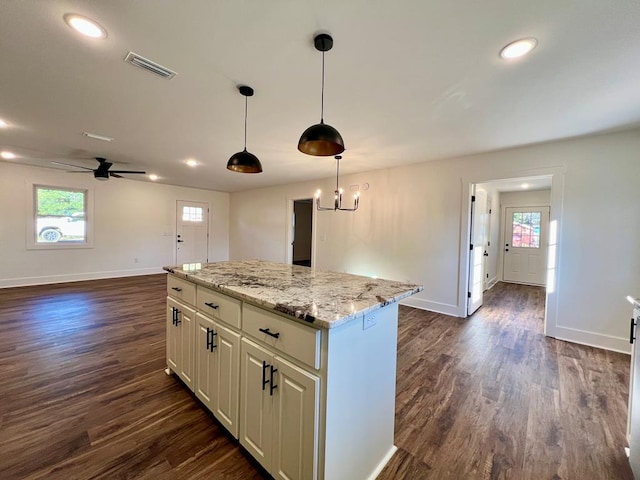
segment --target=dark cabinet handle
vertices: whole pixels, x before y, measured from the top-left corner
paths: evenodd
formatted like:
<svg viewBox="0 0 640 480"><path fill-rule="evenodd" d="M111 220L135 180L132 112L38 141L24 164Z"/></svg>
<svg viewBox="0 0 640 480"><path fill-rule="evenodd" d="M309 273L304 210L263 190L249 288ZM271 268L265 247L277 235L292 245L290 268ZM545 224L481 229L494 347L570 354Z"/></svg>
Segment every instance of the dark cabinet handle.
<svg viewBox="0 0 640 480"><path fill-rule="evenodd" d="M273 377L275 372L279 371L272 366L274 365L271 365L270 368L270 382L269 380L270 386L270 395L273 396L273 392L277 387L278 386L274 384L274 379Z"/></svg>
<svg viewBox="0 0 640 480"><path fill-rule="evenodd" d="M267 361L263 361L262 364L262 389L264 392L266 385L271 381L266 379L266 368L271 366L265 362Z"/></svg>
<svg viewBox="0 0 640 480"><path fill-rule="evenodd" d="M172 291L173 290L177 292L181 292L182 290L182 288L176 287L172 287Z"/></svg>
<svg viewBox="0 0 640 480"><path fill-rule="evenodd" d="M215 304L212 302L205 302L204 304L209 307L213 309L218 309L219 307L219 305Z"/></svg>
<svg viewBox="0 0 640 480"><path fill-rule="evenodd" d="M259 328L259 331L264 333L268 335L277 339L277 337L278 339L280 334L278 332L274 333L275 332L271 332L269 328L263 329L264 328Z"/></svg>
<svg viewBox="0 0 640 480"><path fill-rule="evenodd" d="M217 334L214 330L207 327L207 338L206 349L210 351L211 352L218 346L214 344L214 338Z"/></svg>
<svg viewBox="0 0 640 480"><path fill-rule="evenodd" d="M172 322L174 326L178 326L181 322L181 320L179 318L180 310L175 307L172 307Z"/></svg>
<svg viewBox="0 0 640 480"><path fill-rule="evenodd" d="M630 326L630 344L633 344L636 338L634 334L635 333L635 329L636 323L634 318L632 316Z"/></svg>

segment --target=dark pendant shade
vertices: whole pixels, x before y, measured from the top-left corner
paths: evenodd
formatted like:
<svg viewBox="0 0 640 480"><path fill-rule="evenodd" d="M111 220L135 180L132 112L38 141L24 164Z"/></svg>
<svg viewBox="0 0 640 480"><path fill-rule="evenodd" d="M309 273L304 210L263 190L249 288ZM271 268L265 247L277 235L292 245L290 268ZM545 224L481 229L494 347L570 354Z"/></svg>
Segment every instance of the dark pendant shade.
<svg viewBox="0 0 640 480"><path fill-rule="evenodd" d="M245 149L242 151L234 154L229 160L227 164L227 169L235 172L244 173L260 173L263 171L261 163L257 157L249 152Z"/></svg>
<svg viewBox="0 0 640 480"><path fill-rule="evenodd" d="M306 129L301 136L298 146L298 150L303 153L314 156L333 156L342 153L345 149L343 140L339 132L333 127L322 122Z"/></svg>

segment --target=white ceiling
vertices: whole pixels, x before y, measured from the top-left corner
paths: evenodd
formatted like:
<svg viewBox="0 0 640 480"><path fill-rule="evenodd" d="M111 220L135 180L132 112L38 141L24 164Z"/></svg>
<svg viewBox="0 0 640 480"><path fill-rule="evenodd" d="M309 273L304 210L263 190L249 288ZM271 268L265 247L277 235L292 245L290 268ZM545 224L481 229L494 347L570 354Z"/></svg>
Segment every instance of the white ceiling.
<svg viewBox="0 0 640 480"><path fill-rule="evenodd" d="M321 54L313 48L313 35L324 30L334 37L334 48L326 54L325 121L340 130L347 148L340 169L345 174L632 127L640 125L640 3L636 0L490 0L480 1L424 0L324 0L228 0L132 0L72 1L6 0L0 1L0 117L12 126L0 131L0 148L21 155L14 161L52 167L51 160L94 167L93 156L106 156L119 169L140 169L160 175L160 182L229 192L328 177L336 170L333 157L309 157L296 150L299 135L320 117ZM226 161L243 146L244 99L235 88L241 83L256 89L249 101L248 150L259 157L265 171L257 176L226 171ZM109 33L103 41L81 37L61 19L68 12L83 14L99 22ZM500 59L497 52L511 40L534 35L540 43L530 56L508 64ZM178 72L174 79L166 81L122 61L130 50ZM83 130L116 138L110 143L82 137ZM193 170L182 162L193 157L202 164Z"/></svg>

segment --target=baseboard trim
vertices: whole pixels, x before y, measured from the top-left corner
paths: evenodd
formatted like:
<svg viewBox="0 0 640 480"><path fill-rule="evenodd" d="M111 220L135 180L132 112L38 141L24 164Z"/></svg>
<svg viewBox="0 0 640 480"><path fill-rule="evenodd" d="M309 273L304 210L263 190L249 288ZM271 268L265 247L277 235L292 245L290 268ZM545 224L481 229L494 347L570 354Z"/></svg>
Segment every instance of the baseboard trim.
<svg viewBox="0 0 640 480"><path fill-rule="evenodd" d="M553 337L557 339L570 342L593 347L612 351L627 354L631 354L631 345L628 338L624 338L601 334L565 327L555 326Z"/></svg>
<svg viewBox="0 0 640 480"><path fill-rule="evenodd" d="M420 309L434 312L462 318L465 316L460 313L460 308L456 305L442 303L410 297L401 301L400 304Z"/></svg>
<svg viewBox="0 0 640 480"><path fill-rule="evenodd" d="M375 480L382 471L387 464L398 449L396 445L392 445L391 449L387 453L382 459L368 478L367 480Z"/></svg>
<svg viewBox="0 0 640 480"><path fill-rule="evenodd" d="M165 273L161 267L156 267L152 268L147 268L131 270L125 270L98 272L91 272L74 274L56 275L52 275L37 277L25 277L9 279L4 279L0 280L0 288L7 288L51 284L103 279Z"/></svg>

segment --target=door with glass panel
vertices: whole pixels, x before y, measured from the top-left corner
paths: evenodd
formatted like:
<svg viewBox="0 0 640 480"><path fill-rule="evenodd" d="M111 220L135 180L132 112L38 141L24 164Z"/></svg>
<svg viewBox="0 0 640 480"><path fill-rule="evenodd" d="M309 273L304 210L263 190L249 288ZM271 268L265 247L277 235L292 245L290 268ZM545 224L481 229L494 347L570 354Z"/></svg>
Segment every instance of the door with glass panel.
<svg viewBox="0 0 640 480"><path fill-rule="evenodd" d="M549 206L542 207L505 207L505 228L503 274L503 280L507 282L522 283L536 285L546 285L546 269L548 242L549 212Z"/></svg>
<svg viewBox="0 0 640 480"><path fill-rule="evenodd" d="M207 203L184 201L177 201L177 209L176 216L177 220L176 237L176 264L195 263L205 263L208 259L208 213L209 211Z"/></svg>

